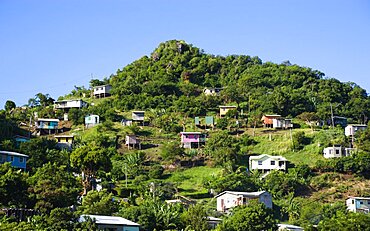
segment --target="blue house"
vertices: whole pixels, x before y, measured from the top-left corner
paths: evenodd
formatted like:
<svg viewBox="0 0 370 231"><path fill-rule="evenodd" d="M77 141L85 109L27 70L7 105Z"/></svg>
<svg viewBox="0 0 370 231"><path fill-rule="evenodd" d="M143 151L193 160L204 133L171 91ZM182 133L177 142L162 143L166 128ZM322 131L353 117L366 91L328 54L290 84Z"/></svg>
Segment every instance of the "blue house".
<svg viewBox="0 0 370 231"><path fill-rule="evenodd" d="M0 164L2 164L6 162L10 162L12 167L20 168L25 170L26 168L26 163L28 156L29 155L21 154L16 152L4 151L0 151Z"/></svg>
<svg viewBox="0 0 370 231"><path fill-rule="evenodd" d="M97 226L98 230L104 230L125 231L139 231L140 229L140 225L136 223L121 217L112 216L92 215L81 215L79 219L80 223L86 221L87 216L88 217L93 220L93 221Z"/></svg>
<svg viewBox="0 0 370 231"><path fill-rule="evenodd" d="M19 147L21 143L29 142L30 140L30 138L28 137L17 135L15 136L14 137L15 142L17 148L18 147Z"/></svg>

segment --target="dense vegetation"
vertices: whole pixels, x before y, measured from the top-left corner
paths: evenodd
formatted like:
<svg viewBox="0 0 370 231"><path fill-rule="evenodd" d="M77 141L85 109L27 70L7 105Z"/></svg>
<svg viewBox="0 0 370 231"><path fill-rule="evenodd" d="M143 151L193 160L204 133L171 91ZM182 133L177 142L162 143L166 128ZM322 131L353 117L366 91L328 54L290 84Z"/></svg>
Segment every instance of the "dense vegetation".
<svg viewBox="0 0 370 231"><path fill-rule="evenodd" d="M342 127L328 127L327 122L334 115L346 116L352 123L366 123L370 113L370 99L365 90L354 83L343 83L333 78L325 78L323 73L286 62L280 64L264 63L259 58L242 55L214 56L182 41L173 40L163 43L149 56L142 57L103 80L92 79L90 83L91 87L110 83L112 87L112 96L104 99L93 99L86 87L78 87L58 100L81 98L90 103L87 108L68 110L69 121L63 124L76 138L73 151L59 150L51 136L33 138L28 142L17 144L13 138L15 134L27 136L35 130L27 124L34 121L34 116L50 118L63 118L63 111L53 109L54 100L47 94L40 93L30 99L26 107L18 107L11 101L6 102L0 114L0 134L1 150L17 151L29 155L26 172L19 171L6 164L0 164L0 206L8 208L32 208L37 212L28 223L4 216L0 221L0 230L61 230L95 230L94 222L77 223L77 217L82 214L117 215L138 222L143 230L208 230L206 216L223 217L223 222L218 226L217 230L276 230L278 221L304 226L308 230L332 230L340 225L348 230L368 224L369 215L348 213L343 203L347 196L370 196L370 129L356 134L355 145L358 151L352 156L337 159L327 160L322 157L322 148L335 144L348 145L351 141L344 136ZM246 191L266 190L273 195L274 209L268 209L261 204L254 204L236 209L228 216L216 212L214 195L225 190ZM283 155L291 161L288 172L276 171L262 178L260 173L247 171L249 156L262 153ZM279 114L294 119L295 127L292 131L279 131L261 128L261 115L270 113ZM208 138L204 148L187 150L179 146L179 131L206 131ZM216 118L216 127L195 126L193 116L217 115L219 105L237 105L237 110L231 111L223 118ZM120 123L122 119L130 119L130 111L135 110L146 110L146 127L139 124L124 126ZM128 149L123 143L127 134L138 136L142 142L142 150ZM102 123L90 129L84 129L84 117L88 114L99 114ZM196 201L196 205L169 204L164 201L172 198L184 198L190 201ZM205 87L222 87L221 96L202 94ZM322 121L325 125L317 127L316 123ZM103 190L97 191L97 185L103 186Z"/></svg>

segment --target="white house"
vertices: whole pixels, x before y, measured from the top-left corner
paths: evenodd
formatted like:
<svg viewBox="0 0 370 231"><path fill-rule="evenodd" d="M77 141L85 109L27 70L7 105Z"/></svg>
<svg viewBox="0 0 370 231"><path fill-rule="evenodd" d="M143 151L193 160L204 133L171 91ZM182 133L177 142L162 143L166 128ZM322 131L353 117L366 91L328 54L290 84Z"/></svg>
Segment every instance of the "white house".
<svg viewBox="0 0 370 231"><path fill-rule="evenodd" d="M273 123L273 128L286 129L293 128L292 119L278 118L274 118L272 119Z"/></svg>
<svg viewBox="0 0 370 231"><path fill-rule="evenodd" d="M68 110L72 108L77 108L79 109L87 106L87 102L84 101L80 99L75 99L77 100L65 100L55 101L54 108L57 109L63 109Z"/></svg>
<svg viewBox="0 0 370 231"><path fill-rule="evenodd" d="M324 156L324 158L338 158L348 156L352 155L350 154L355 150L352 148L345 148L341 146L337 146L335 145L331 147L328 147L324 148L323 152Z"/></svg>
<svg viewBox="0 0 370 231"><path fill-rule="evenodd" d="M93 115L89 115L85 117L85 127L87 128L92 127L98 124L99 124L100 120L100 119L99 115L95 115L91 114Z"/></svg>
<svg viewBox="0 0 370 231"><path fill-rule="evenodd" d="M98 230L104 230L125 231L139 231L140 225L127 219L121 217L111 216L91 215L81 215L79 219L80 223L86 221L88 217L94 221L97 225Z"/></svg>
<svg viewBox="0 0 370 231"><path fill-rule="evenodd" d="M132 120L135 121L142 121L142 122L144 121L145 111L132 111Z"/></svg>
<svg viewBox="0 0 370 231"><path fill-rule="evenodd" d="M278 231L304 231L304 229L302 227L288 224L278 224Z"/></svg>
<svg viewBox="0 0 370 231"><path fill-rule="evenodd" d="M221 91L224 89L222 88L204 88L203 93L206 95L210 95L219 96Z"/></svg>
<svg viewBox="0 0 370 231"><path fill-rule="evenodd" d="M263 155L254 156L250 156L249 159L249 166L250 170L262 170L263 172L267 172L273 170L284 170L285 172L287 165L287 159L281 156L273 156L265 154L261 154Z"/></svg>
<svg viewBox="0 0 370 231"><path fill-rule="evenodd" d="M346 201L347 210L354 212L365 213L369 213L370 209L370 197L349 197Z"/></svg>
<svg viewBox="0 0 370 231"><path fill-rule="evenodd" d="M345 135L348 136L354 136L357 132L361 130L365 130L367 127L367 125L361 124L350 124L345 127Z"/></svg>
<svg viewBox="0 0 370 231"><path fill-rule="evenodd" d="M93 87L93 96L96 98L100 98L107 97L111 95L110 93L112 86L109 84L105 85L97 86Z"/></svg>
<svg viewBox="0 0 370 231"><path fill-rule="evenodd" d="M248 205L248 203L252 200L256 200L261 203L264 203L266 207L271 208L272 208L272 199L271 194L265 191L251 192L243 192L229 191L225 191L221 193L215 196L215 197L217 201L217 211L223 212L227 212L230 209L237 206L242 205Z"/></svg>

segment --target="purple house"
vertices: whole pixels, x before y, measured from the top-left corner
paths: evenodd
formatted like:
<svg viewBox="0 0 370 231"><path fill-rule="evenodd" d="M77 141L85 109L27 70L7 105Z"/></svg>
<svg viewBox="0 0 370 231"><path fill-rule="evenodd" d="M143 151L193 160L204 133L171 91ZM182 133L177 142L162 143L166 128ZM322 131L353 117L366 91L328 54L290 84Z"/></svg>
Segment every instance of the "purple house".
<svg viewBox="0 0 370 231"><path fill-rule="evenodd" d="M204 145L205 145L206 138L206 134L204 134L200 132L181 132L181 146L184 148L198 148Z"/></svg>

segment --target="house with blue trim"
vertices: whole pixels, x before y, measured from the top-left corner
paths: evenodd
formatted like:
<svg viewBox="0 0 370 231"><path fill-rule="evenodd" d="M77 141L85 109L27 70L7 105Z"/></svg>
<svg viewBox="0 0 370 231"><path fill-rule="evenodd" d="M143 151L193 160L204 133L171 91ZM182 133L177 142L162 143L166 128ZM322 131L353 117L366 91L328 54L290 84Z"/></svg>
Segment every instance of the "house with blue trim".
<svg viewBox="0 0 370 231"><path fill-rule="evenodd" d="M86 215L81 215L79 219L79 222L85 222L89 217L97 226L98 230L106 230L125 231L139 231L140 229L140 225L134 222L124 218L115 216L111 216L93 215L88 215L84 214Z"/></svg>
<svg viewBox="0 0 370 231"><path fill-rule="evenodd" d="M28 158L28 155L23 154L15 152L5 151L0 151L0 164L2 164L6 162L10 162L12 167L20 168L25 170L26 168L26 162Z"/></svg>
<svg viewBox="0 0 370 231"><path fill-rule="evenodd" d="M357 213L369 213L370 211L370 197L349 197L346 201L347 210Z"/></svg>

